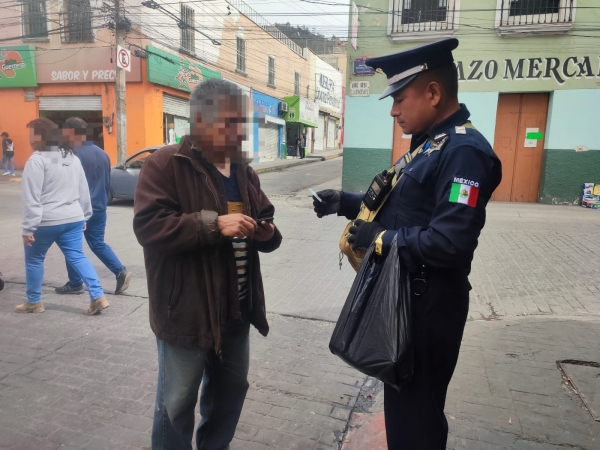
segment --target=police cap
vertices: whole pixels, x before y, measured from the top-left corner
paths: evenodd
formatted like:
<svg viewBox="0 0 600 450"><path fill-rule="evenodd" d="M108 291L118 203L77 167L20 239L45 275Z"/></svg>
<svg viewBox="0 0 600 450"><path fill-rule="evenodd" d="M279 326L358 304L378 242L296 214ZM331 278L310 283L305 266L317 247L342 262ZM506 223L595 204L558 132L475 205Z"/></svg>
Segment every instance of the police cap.
<svg viewBox="0 0 600 450"><path fill-rule="evenodd" d="M364 64L374 69L383 71L387 77L387 87L380 98L382 99L397 92L406 86L417 77L419 73L433 69L454 61L452 51L458 46L459 42L456 38L452 38L420 46L401 52L389 55L367 59Z"/></svg>

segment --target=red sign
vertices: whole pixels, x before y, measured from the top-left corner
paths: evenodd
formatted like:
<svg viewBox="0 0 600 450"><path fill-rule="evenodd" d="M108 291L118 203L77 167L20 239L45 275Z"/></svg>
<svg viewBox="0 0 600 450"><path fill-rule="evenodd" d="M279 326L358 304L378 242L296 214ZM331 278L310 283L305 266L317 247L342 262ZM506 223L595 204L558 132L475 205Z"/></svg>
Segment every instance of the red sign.
<svg viewBox="0 0 600 450"><path fill-rule="evenodd" d="M117 66L126 71L131 71L131 55L130 51L117 45Z"/></svg>

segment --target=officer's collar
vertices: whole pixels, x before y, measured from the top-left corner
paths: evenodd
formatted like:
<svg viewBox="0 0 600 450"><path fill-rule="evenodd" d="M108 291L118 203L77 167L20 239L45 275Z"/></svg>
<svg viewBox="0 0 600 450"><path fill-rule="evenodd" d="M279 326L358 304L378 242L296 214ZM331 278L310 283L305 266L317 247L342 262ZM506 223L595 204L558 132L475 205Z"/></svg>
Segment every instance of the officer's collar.
<svg viewBox="0 0 600 450"><path fill-rule="evenodd" d="M459 109L454 113L436 125L431 129L427 132L427 136L431 139L433 139L441 134L446 133L450 129L457 126L461 126L470 118L470 113L465 105L461 103Z"/></svg>

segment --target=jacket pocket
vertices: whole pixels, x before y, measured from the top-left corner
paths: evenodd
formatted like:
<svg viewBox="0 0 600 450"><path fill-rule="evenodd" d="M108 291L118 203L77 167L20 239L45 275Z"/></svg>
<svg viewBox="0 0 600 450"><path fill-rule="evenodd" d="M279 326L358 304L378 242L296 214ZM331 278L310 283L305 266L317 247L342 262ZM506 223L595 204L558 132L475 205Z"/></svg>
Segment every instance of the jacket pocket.
<svg viewBox="0 0 600 450"><path fill-rule="evenodd" d="M181 261L177 258L174 264L174 270L172 279L173 281L169 297L168 310L168 317L170 318L177 305L182 289L183 278L182 273L183 266Z"/></svg>

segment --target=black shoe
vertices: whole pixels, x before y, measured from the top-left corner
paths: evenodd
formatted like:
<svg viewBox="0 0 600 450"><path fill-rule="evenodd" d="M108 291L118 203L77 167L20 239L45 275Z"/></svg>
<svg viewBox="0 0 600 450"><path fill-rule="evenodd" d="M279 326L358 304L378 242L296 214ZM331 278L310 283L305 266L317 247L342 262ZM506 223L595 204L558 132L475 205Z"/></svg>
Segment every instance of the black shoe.
<svg viewBox="0 0 600 450"><path fill-rule="evenodd" d="M117 295L123 292L128 288L132 276L131 272L130 274L124 266L121 271L117 276L117 283L115 291L115 295Z"/></svg>
<svg viewBox="0 0 600 450"><path fill-rule="evenodd" d="M55 287L55 292L58 294L64 295L71 294L77 295L82 294L86 291L82 285L76 287L72 286L68 281L64 286L56 288Z"/></svg>

